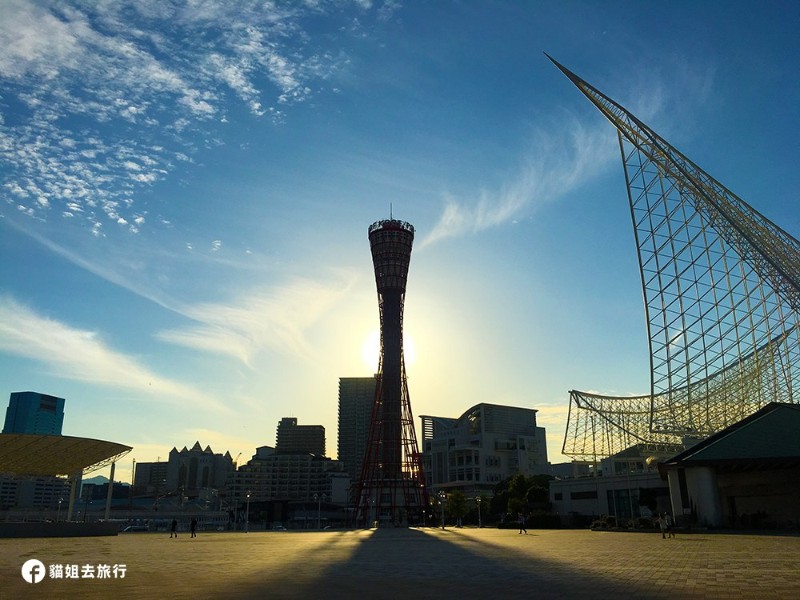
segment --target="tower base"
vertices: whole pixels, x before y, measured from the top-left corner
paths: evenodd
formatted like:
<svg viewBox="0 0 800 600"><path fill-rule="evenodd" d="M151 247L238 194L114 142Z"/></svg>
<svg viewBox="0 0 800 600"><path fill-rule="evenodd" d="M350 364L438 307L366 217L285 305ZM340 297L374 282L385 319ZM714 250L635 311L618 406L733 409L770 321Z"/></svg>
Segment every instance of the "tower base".
<svg viewBox="0 0 800 600"><path fill-rule="evenodd" d="M368 527L404 527L424 525L427 519L427 495L423 485L418 480L404 479L381 479L383 480L363 481L358 500L357 525Z"/></svg>

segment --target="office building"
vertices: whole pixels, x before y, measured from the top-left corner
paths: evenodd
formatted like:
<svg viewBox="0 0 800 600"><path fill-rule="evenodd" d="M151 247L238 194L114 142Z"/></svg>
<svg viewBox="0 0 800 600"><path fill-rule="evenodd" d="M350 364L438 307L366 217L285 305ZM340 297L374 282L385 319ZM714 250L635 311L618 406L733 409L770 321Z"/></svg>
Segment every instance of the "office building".
<svg viewBox="0 0 800 600"><path fill-rule="evenodd" d="M312 454L325 457L325 428L320 425L298 425L297 418L286 417L281 419L277 427L275 451L280 454Z"/></svg>
<svg viewBox="0 0 800 600"><path fill-rule="evenodd" d="M70 494L70 484L68 480L62 478L49 476L29 477L22 478L0 475L0 510L20 508L56 509L61 514L65 516ZM59 511L64 508L64 514Z"/></svg>
<svg viewBox="0 0 800 600"><path fill-rule="evenodd" d="M11 393L4 426L2 433L9 433L55 435L61 435L63 423L65 399L30 391Z"/></svg>
<svg viewBox="0 0 800 600"><path fill-rule="evenodd" d="M482 403L469 409L458 419L428 416L422 416L424 470L429 490L460 488L468 494L484 491L491 492L496 484L518 473L529 476L548 473L548 468L545 429L536 425L536 410L530 409Z"/></svg>
<svg viewBox="0 0 800 600"><path fill-rule="evenodd" d="M143 495L156 494L165 491L166 486L168 462L137 462L135 466L134 479L134 494L139 494Z"/></svg>
<svg viewBox="0 0 800 600"><path fill-rule="evenodd" d="M354 482L360 477L368 436L376 386L376 376L371 377L358 377L340 378L339 383L338 442L338 452L337 457L344 465L345 470Z"/></svg>

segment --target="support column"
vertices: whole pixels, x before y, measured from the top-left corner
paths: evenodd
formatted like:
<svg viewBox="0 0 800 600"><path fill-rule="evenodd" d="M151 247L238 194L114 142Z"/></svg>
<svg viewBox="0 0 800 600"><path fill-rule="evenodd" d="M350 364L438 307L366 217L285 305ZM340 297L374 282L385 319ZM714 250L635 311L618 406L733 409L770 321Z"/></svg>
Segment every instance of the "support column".
<svg viewBox="0 0 800 600"><path fill-rule="evenodd" d="M82 479L82 471L77 472L72 474L69 478L71 482L69 500L67 513L66 520L68 522L72 520L73 516L74 505L76 497L76 488L78 484Z"/></svg>
<svg viewBox="0 0 800 600"><path fill-rule="evenodd" d="M115 462L112 462L109 480L105 511L104 519L107 521L109 520L110 514L111 503L113 491L113 486L115 470Z"/></svg>

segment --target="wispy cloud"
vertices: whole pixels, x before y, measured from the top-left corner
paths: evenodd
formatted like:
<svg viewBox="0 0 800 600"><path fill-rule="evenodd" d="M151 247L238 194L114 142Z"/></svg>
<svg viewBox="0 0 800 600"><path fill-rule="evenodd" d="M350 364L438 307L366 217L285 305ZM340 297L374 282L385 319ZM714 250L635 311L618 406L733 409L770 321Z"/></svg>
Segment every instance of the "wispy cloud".
<svg viewBox="0 0 800 600"><path fill-rule="evenodd" d="M72 238L72 244L63 245L26 227L24 232L58 256L105 280L191 321L192 325L163 331L157 334L158 339L204 352L234 357L248 365L259 352L267 349L283 355L309 357L312 349L306 338L306 331L343 301L358 277L357 272L340 268L321 273L319 279L297 278L283 279L281 275L263 268L260 260L237 260L224 252L222 240L212 240L205 253L189 252L178 262L168 247L130 241L121 249L103 242L103 253L87 247L98 241ZM233 295L214 302L192 302L171 294L168 289L184 290L180 282L171 282L168 273L160 270L168 262L173 265L173 270L185 273L201 272L207 277L216 272L247 272L253 287L241 288Z"/></svg>
<svg viewBox="0 0 800 600"><path fill-rule="evenodd" d="M233 356L248 364L257 352L267 349L280 353L305 357L310 356L312 349L306 338L306 331L344 298L356 278L353 273L341 272L332 280L327 282L296 279L272 289L251 291L239 298L223 304L211 303L181 307L181 313L195 321L195 325L161 332L157 336L161 340L207 352Z"/></svg>
<svg viewBox="0 0 800 600"><path fill-rule="evenodd" d="M420 246L428 245L444 239L472 234L500 226L531 213L544 204L558 199L590 181L613 165L619 164L619 152L613 127L607 122L593 118L588 104L585 114L577 115L562 111L559 119L534 134L530 150L515 178L498 190L481 190L471 198L458 198L445 193L442 216ZM631 99L628 108L640 118L658 128L662 116L669 116L668 123L690 128L689 107L705 106L712 91L715 74L714 64L693 64L691 68L684 62L679 61L667 66L668 73L651 74L649 65L640 69L640 76L631 78L633 83L626 82L629 91L625 96Z"/></svg>
<svg viewBox="0 0 800 600"><path fill-rule="evenodd" d="M186 402L207 407L222 408L221 404L200 390L188 385L162 377L135 359L110 348L97 332L77 329L40 315L9 297L0 297L0 352L37 361L44 364L55 376L89 383L113 389L136 392L138 398L147 399L157 402L172 402L178 404Z"/></svg>
<svg viewBox="0 0 800 600"><path fill-rule="evenodd" d="M443 212L438 222L420 245L425 246L447 238L456 237L479 232L504 224L568 193L589 180L605 169L616 156L613 146L614 140L611 129L601 124L588 127L574 118L565 117L564 122L548 131L540 130L534 137L532 148L517 176L502 188L494 191L481 190L476 198L458 199L450 195L445 196Z"/></svg>
<svg viewBox="0 0 800 600"><path fill-rule="evenodd" d="M3 101L0 105L0 158L7 168L0 190L9 209L36 219L59 217L86 224L93 235L102 236L106 227L121 227L137 234L147 222L147 211L136 198L140 191L167 177L179 163L190 160L197 144L215 143L215 131L228 121L228 112L244 105L254 118L285 119L287 107L312 97L347 59L338 51L329 51L304 29L304 18L322 11L341 11L342 3L220 2L190 1L176 4L152 1L96 3L11 0L3 3L0 25L0 82L3 87Z"/></svg>

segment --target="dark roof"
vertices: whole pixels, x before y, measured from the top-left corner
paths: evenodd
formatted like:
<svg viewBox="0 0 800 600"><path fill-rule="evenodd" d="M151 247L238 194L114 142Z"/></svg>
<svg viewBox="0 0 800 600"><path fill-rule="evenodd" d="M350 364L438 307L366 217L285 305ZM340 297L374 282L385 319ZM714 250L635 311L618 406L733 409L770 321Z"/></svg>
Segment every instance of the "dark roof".
<svg viewBox="0 0 800 600"><path fill-rule="evenodd" d="M770 403L748 417L709 437L662 464L666 466L688 466L760 463L768 461L780 463L800 463L800 404Z"/></svg>
<svg viewBox="0 0 800 600"><path fill-rule="evenodd" d="M80 471L86 473L92 472L120 458L129 452L132 448L118 443L94 439L55 435L21 434L0 434L0 473L28 476L68 476Z"/></svg>

